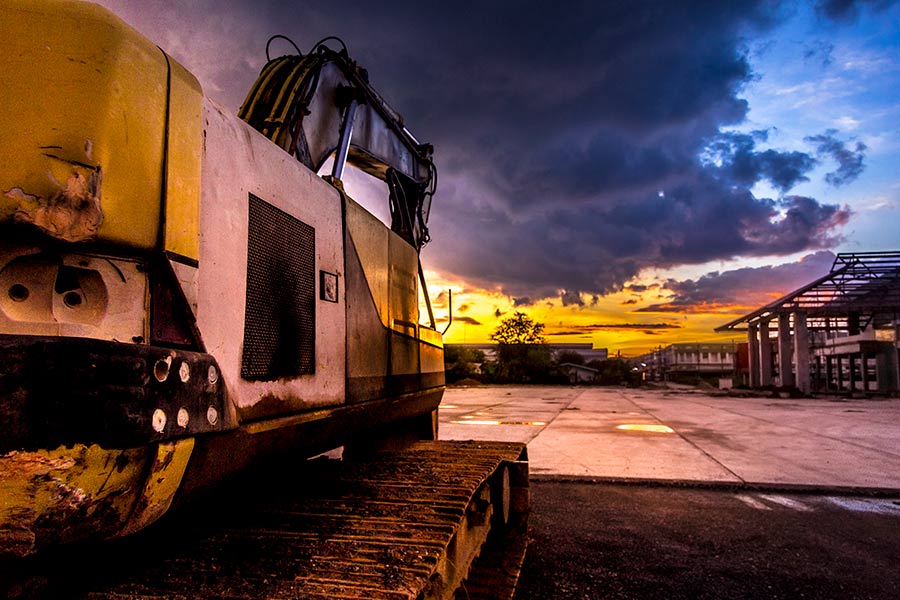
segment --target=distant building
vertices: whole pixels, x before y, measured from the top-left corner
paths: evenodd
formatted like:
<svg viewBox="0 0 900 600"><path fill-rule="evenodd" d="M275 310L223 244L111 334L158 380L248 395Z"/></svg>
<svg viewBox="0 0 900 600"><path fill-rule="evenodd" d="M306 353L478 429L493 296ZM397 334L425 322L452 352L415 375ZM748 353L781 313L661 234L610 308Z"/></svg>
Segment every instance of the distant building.
<svg viewBox="0 0 900 600"><path fill-rule="evenodd" d="M599 361L604 361L608 359L608 348L596 348L590 343L559 343L557 344L548 344L553 352L558 353L564 351L576 352L582 356L586 363L596 360Z"/></svg>
<svg viewBox="0 0 900 600"><path fill-rule="evenodd" d="M749 387L781 386L798 388L802 392L860 392L897 393L900 389L900 316L900 252L838 253L829 273L775 301L720 327L715 331L747 331Z"/></svg>
<svg viewBox="0 0 900 600"><path fill-rule="evenodd" d="M608 359L608 348L596 348L590 343L560 343L558 344L546 344L554 353L565 351L576 352L582 356L586 363L595 360L603 361ZM493 360L496 358L497 344L493 343L487 344L446 344L446 348L465 348L475 350L479 350L484 353L487 360Z"/></svg>
<svg viewBox="0 0 900 600"><path fill-rule="evenodd" d="M675 343L631 360L640 364L648 379L659 381L677 380L681 378L695 377L720 378L733 376L735 372L736 345L730 342L689 342L685 343Z"/></svg>
<svg viewBox="0 0 900 600"><path fill-rule="evenodd" d="M572 363L561 363L559 366L562 371L568 376L570 383L574 384L581 383L590 383L594 381L600 370L589 367Z"/></svg>

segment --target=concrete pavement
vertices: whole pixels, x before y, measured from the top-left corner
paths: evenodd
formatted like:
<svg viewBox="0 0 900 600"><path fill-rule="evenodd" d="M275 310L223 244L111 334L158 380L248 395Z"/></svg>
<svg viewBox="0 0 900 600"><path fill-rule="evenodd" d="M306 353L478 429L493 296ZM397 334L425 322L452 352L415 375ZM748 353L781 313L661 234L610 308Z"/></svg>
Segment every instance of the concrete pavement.
<svg viewBox="0 0 900 600"><path fill-rule="evenodd" d="M490 386L447 389L441 408L440 439L489 439L527 442L533 477L545 475L607 479L649 480L771 487L852 488L900 490L900 399L775 399L768 397L715 396L688 388L667 389L588 387Z"/></svg>

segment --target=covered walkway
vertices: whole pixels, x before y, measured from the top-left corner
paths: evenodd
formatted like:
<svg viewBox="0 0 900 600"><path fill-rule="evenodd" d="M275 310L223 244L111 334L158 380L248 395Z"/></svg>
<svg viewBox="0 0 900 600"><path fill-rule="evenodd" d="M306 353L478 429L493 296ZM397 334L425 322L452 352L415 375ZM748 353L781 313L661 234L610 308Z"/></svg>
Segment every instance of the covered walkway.
<svg viewBox="0 0 900 600"><path fill-rule="evenodd" d="M898 369L898 318L900 314L900 251L838 254L829 273L805 286L736 320L716 328L717 332L746 331L749 349L751 387L781 386L798 388L803 394L815 391L894 393L900 390L900 373Z"/></svg>

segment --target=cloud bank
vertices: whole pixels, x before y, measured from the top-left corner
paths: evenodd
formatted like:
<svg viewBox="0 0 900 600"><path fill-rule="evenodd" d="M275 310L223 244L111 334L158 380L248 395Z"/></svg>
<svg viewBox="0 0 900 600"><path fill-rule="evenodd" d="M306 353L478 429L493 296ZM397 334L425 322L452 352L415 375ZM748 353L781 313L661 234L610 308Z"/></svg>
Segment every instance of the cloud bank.
<svg viewBox="0 0 900 600"><path fill-rule="evenodd" d="M638 309L634 312L693 313L724 312L734 312L735 307L755 308L769 303L781 296L828 273L834 263L835 255L827 250L804 256L800 261L775 266L749 267L723 272L711 272L699 278L680 281L670 279L662 287L673 295L665 302Z"/></svg>
<svg viewBox="0 0 900 600"><path fill-rule="evenodd" d="M265 39L276 32L291 36L303 50L325 35L341 35L354 57L370 71L371 81L400 112L419 139L434 144L441 177L430 223L434 241L423 254L429 267L486 289L505 291L521 306L554 296L565 305L583 305L583 298L616 291L642 270L741 257L781 255L832 248L839 240L850 209L791 192L825 160L838 165L825 179L833 186L849 185L864 169L865 145L842 139L837 131L810 132L802 148L771 148L766 131L734 132L749 114L742 88L755 77L748 56L748 40L773 29L788 11L780 3L761 0L678 2L575 1L564 5L537 2L423 3L404 0L353 4L300 4L283 0L253 2L165 0L152 12L136 1L104 0L198 74L207 91L235 109L263 64ZM837 22L851 20L860 8L851 1L820 1L818 14ZM758 197L752 190L762 182L778 193L775 197Z"/></svg>

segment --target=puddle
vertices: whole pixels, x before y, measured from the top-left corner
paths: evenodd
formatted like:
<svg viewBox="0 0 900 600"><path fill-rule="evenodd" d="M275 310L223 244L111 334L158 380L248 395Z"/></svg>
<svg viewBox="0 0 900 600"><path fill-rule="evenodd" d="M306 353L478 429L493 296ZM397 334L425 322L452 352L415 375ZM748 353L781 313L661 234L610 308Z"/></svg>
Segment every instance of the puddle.
<svg viewBox="0 0 900 600"><path fill-rule="evenodd" d="M674 433L674 430L668 426L656 424L623 424L616 426L616 429L627 431L649 432L656 433Z"/></svg>

